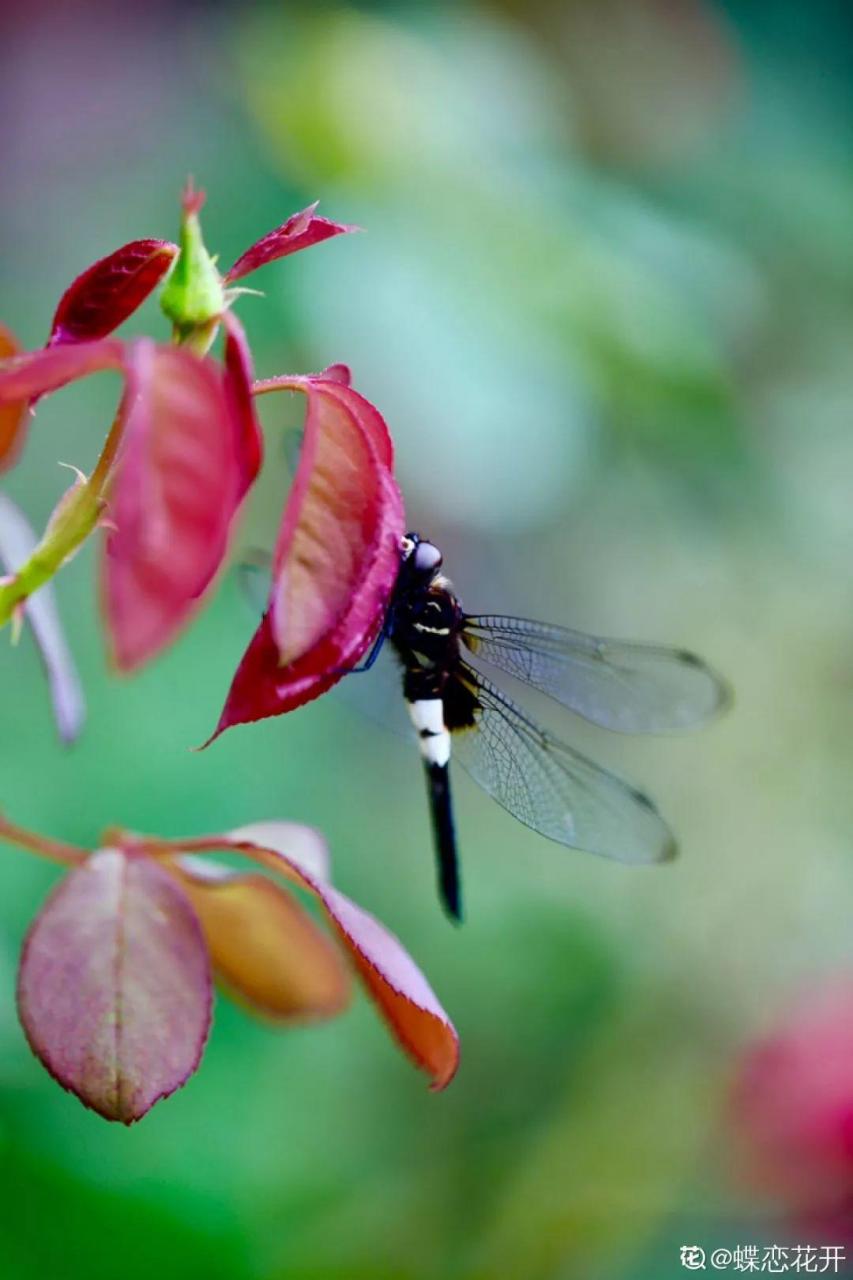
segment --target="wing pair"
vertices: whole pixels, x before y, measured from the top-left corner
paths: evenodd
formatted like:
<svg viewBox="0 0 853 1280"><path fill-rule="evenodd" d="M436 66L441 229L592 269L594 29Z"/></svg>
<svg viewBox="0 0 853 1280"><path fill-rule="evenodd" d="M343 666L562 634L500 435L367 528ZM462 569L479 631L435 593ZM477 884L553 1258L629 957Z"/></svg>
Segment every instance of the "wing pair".
<svg viewBox="0 0 853 1280"><path fill-rule="evenodd" d="M475 729L454 733L454 755L485 790L525 825L560 843L627 862L640 863L665 860L675 853L673 836L650 799L542 729L476 669L464 663L459 678L475 691L480 708ZM462 639L471 653L548 695L595 724L624 733L665 732L696 727L722 709L730 697L723 681L700 660L687 651L600 639L558 627L509 617L475 616L466 618Z"/></svg>

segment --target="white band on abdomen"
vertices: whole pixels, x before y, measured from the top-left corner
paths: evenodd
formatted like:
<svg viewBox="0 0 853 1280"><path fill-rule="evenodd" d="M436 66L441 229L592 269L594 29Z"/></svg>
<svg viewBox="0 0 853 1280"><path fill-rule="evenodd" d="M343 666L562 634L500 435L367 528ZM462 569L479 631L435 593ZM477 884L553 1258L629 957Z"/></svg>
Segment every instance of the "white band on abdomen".
<svg viewBox="0 0 853 1280"><path fill-rule="evenodd" d="M428 763L440 766L448 765L451 755L451 735L446 729L437 734L433 734L420 738L419 742L422 756Z"/></svg>
<svg viewBox="0 0 853 1280"><path fill-rule="evenodd" d="M433 699L424 699L409 703L409 713L415 728L419 733L423 732L439 734L445 729L443 714L443 701L439 698Z"/></svg>
<svg viewBox="0 0 853 1280"><path fill-rule="evenodd" d="M445 727L443 715L443 704L441 699L423 699L409 704L409 714L418 734L421 754L428 763L442 766L448 764L451 754L451 736Z"/></svg>

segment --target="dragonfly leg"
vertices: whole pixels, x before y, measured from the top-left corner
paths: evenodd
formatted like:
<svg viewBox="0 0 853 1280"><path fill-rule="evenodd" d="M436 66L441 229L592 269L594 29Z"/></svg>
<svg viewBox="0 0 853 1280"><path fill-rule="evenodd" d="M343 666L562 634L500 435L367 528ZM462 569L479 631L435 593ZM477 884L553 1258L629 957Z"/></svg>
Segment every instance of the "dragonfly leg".
<svg viewBox="0 0 853 1280"><path fill-rule="evenodd" d="M375 663L389 632L384 626L374 643L363 664L352 667L339 669L338 674L359 674L369 671Z"/></svg>

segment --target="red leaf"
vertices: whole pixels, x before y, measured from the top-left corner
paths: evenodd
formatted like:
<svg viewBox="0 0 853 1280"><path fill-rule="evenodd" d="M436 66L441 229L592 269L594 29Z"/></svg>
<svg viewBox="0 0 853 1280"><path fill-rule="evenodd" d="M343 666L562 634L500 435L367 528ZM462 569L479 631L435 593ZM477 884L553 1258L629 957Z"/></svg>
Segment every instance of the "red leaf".
<svg viewBox="0 0 853 1280"><path fill-rule="evenodd" d="M351 387L351 372L348 366L341 364L334 364L315 375L285 375L256 381L253 386L254 395L260 395L285 390L302 390L308 393L312 387L322 389L328 398L337 402L353 417L369 441L379 459L389 470L393 470L394 456L393 442L388 428L382 416L370 402Z"/></svg>
<svg viewBox="0 0 853 1280"><path fill-rule="evenodd" d="M316 653L309 654L307 659L284 668L280 667L278 650L271 629L269 614L265 614L241 660L230 687L223 710L213 733L204 745L208 745L223 732L232 726L286 713L316 698L332 687L340 677L336 672L333 649L328 648L329 666L325 674L317 669L323 666Z"/></svg>
<svg viewBox="0 0 853 1280"><path fill-rule="evenodd" d="M356 226L336 223L315 214L316 202L304 210L291 216L286 222L257 241L236 261L225 277L226 285L244 277L267 263L319 243L334 236L359 230Z"/></svg>
<svg viewBox="0 0 853 1280"><path fill-rule="evenodd" d="M18 1009L30 1046L57 1081L106 1118L128 1124L144 1115L156 1101L176 1091L197 1068L211 1023L211 993L209 961L200 926L182 890L154 860L109 848L93 855L59 884L34 922L25 941L18 981Z"/></svg>
<svg viewBox="0 0 853 1280"><path fill-rule="evenodd" d="M25 433L28 406L33 407L39 398L76 379L101 370L122 368L123 344L117 340L103 339L98 341L51 348L11 356L0 364L0 470L15 460ZM3 423L6 423L6 453L3 452Z"/></svg>
<svg viewBox="0 0 853 1280"><path fill-rule="evenodd" d="M326 389L326 393L352 414L370 441L380 460L389 471L394 467L394 451L392 438L383 417L369 401L351 388L349 381L344 381L341 370L349 374L348 366L337 365L329 367L334 372Z"/></svg>
<svg viewBox="0 0 853 1280"><path fill-rule="evenodd" d="M144 239L129 243L95 263L74 280L62 296L52 323L49 345L85 341L104 337L113 331L137 309L159 283L170 267L178 251L177 245L160 240Z"/></svg>
<svg viewBox="0 0 853 1280"><path fill-rule="evenodd" d="M351 386L352 379L351 370L346 364L340 363L336 363L326 367L318 376L320 379L324 380L337 382L347 387Z"/></svg>
<svg viewBox="0 0 853 1280"><path fill-rule="evenodd" d="M399 566L400 542L404 532L403 502L391 472L392 448L386 425L376 410L356 392L336 382L296 377L258 385L264 390L299 389L309 396L304 440L294 483L286 506L275 552L271 604L237 671L214 736L231 725L283 713L324 693L359 659L377 634Z"/></svg>
<svg viewBox="0 0 853 1280"><path fill-rule="evenodd" d="M388 591L396 577L403 526L402 503L390 473L394 455L387 427L378 412L361 395L335 382L293 378L288 384L307 393L308 409L302 451L274 553L271 621L282 664L302 655L325 636L333 624L353 611L363 581L371 572L372 560L379 554ZM370 635L355 638L365 648Z"/></svg>
<svg viewBox="0 0 853 1280"><path fill-rule="evenodd" d="M355 969L396 1039L415 1064L431 1076L433 1090L446 1088L455 1074L460 1059L457 1033L426 979L398 939L378 921L331 885L312 857L303 857L304 837L299 834L303 829L291 824L274 824L293 826L290 835L264 845L251 837L268 835L271 824L262 824L223 835L182 842L184 848L195 850L233 849L304 887L317 897L347 950ZM309 856L313 846L308 842Z"/></svg>
<svg viewBox="0 0 853 1280"><path fill-rule="evenodd" d="M225 366L225 386L232 412L237 438L237 446L243 469L243 494L252 485L260 469L263 456L263 438L254 405L252 390L253 371L250 351L243 327L232 312L226 312L223 317L226 334L224 358Z"/></svg>
<svg viewBox="0 0 853 1280"><path fill-rule="evenodd" d="M216 365L179 347L158 346L146 338L127 349L129 415L112 489L109 516L115 527L107 540L104 570L104 604L116 665L126 672L151 658L172 640L194 611L225 556L230 526L244 488L243 461L236 446L231 409Z"/></svg>
<svg viewBox="0 0 853 1280"><path fill-rule="evenodd" d="M55 391L66 384L89 374L107 369L122 370L124 345L120 340L107 338L97 341L49 348L14 356L0 364L0 413L3 406L30 400Z"/></svg>
<svg viewBox="0 0 853 1280"><path fill-rule="evenodd" d="M0 471L6 470L15 463L22 447L27 425L27 399L0 404ZM21 348L14 336L5 326L0 325L0 361L19 355Z"/></svg>

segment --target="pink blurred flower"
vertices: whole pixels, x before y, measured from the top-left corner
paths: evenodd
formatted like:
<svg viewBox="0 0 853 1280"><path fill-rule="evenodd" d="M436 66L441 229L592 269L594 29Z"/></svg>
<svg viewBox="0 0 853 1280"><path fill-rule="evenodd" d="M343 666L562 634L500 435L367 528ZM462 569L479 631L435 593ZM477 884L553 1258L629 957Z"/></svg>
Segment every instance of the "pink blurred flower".
<svg viewBox="0 0 853 1280"><path fill-rule="evenodd" d="M843 978L814 991L769 1034L749 1046L740 1064L732 1096L732 1110L743 1177L754 1189L780 1202L798 1225L826 1238L853 1240L853 979Z"/></svg>

